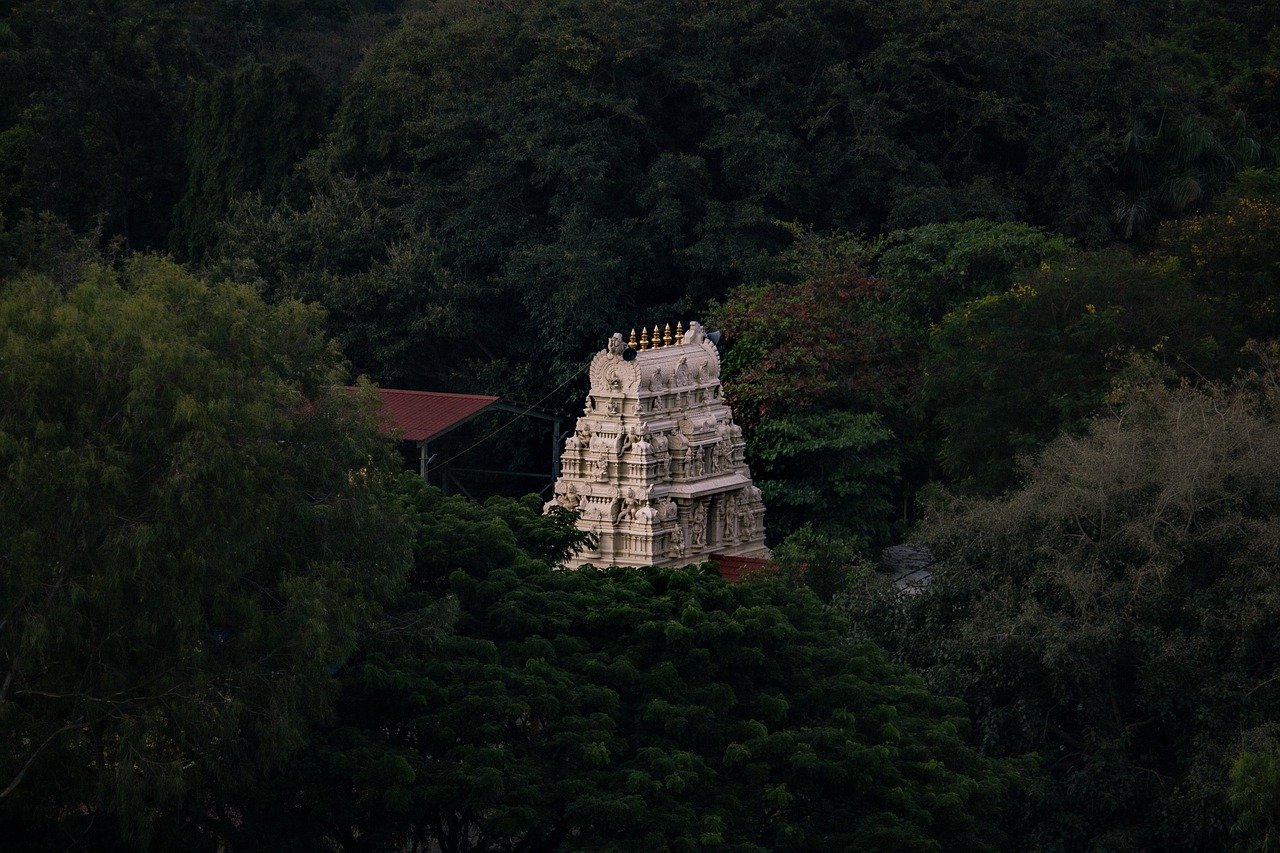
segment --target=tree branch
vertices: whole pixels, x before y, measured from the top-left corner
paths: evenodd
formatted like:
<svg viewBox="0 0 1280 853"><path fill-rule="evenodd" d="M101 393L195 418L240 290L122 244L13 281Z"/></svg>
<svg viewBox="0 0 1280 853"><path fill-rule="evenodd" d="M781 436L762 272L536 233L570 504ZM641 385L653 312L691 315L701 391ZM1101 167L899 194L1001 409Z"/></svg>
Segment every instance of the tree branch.
<svg viewBox="0 0 1280 853"><path fill-rule="evenodd" d="M55 738L67 731L78 728L88 728L82 717L81 718L55 731L31 754L26 762L9 784L0 793L0 800L11 793L21 782L40 753L44 751Z"/></svg>

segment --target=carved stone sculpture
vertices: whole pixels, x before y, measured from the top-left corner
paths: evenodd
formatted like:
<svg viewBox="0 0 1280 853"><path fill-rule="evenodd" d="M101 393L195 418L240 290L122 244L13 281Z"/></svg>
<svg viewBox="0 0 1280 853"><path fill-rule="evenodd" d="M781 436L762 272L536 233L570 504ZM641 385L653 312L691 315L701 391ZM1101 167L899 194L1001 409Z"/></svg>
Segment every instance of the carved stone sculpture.
<svg viewBox="0 0 1280 853"><path fill-rule="evenodd" d="M690 524L690 535L692 546L696 549L705 544L707 515L706 505L700 501L695 506Z"/></svg>

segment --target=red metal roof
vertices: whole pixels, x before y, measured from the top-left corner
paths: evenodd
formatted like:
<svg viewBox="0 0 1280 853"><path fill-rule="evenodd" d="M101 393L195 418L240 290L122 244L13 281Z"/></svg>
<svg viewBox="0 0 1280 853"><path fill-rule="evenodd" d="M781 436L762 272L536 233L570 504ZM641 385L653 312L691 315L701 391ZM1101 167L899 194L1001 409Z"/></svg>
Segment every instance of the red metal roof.
<svg viewBox="0 0 1280 853"><path fill-rule="evenodd" d="M722 579L731 582L736 582L754 573L774 569L772 562L766 559L740 556L735 556L713 553L711 558L718 566Z"/></svg>
<svg viewBox="0 0 1280 853"><path fill-rule="evenodd" d="M394 432L405 440L418 442L429 440L474 417L499 400L496 396L378 388L385 416L384 427L388 432Z"/></svg>

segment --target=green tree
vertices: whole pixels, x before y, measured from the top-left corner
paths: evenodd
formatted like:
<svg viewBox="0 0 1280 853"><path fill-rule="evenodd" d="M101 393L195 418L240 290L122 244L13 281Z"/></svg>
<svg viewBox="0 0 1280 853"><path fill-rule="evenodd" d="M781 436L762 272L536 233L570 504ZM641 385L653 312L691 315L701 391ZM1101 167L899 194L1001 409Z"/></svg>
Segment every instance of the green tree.
<svg viewBox="0 0 1280 853"><path fill-rule="evenodd" d="M893 500L900 460L894 445L895 429L905 423L904 391L909 388L914 368L908 324L894 306L884 283L864 272L861 246L854 241L798 231L799 242L783 257L790 275L776 283L738 288L709 314L708 322L723 329L728 350L724 358L726 392L747 432L749 464L770 508L768 519L770 538L776 542L808 522L831 533L834 528L867 544L888 539L894 515Z"/></svg>
<svg viewBox="0 0 1280 853"><path fill-rule="evenodd" d="M68 287L31 272L0 284L0 546L0 727L0 822L6 838L109 847L119 838L170 845L223 819L228 792L297 751L337 693L332 670L350 656L362 627L401 583L408 566L409 528L387 485L396 464L378 431L369 392L350 395L338 389L345 363L320 333L320 313L294 302L269 307L246 285L209 286L167 260L139 255L119 269L91 265Z"/></svg>
<svg viewBox="0 0 1280 853"><path fill-rule="evenodd" d="M1280 286L1280 170L1255 170L1241 176L1207 214L1164 223L1152 251L1178 259L1180 274L1188 279L1198 291L1208 295L1241 321L1247 334L1258 341L1280 337L1280 303L1275 296Z"/></svg>
<svg viewBox="0 0 1280 853"><path fill-rule="evenodd" d="M1115 411L1092 421L1084 436L1060 436L1027 463L1024 485L999 498L954 498L939 503L920 535L939 561L931 586L917 596L859 593L846 599L865 632L885 643L897 658L921 666L934 690L957 693L972 704L983 747L993 754L1040 753L1047 783L1020 847L1042 849L1223 849L1229 842L1228 779L1233 757L1255 748L1277 727L1280 602L1274 577L1280 568L1280 505L1274 485L1280 463L1279 375L1269 368L1240 388L1170 386L1156 376L1127 388ZM1239 793L1267 782L1251 763L1233 786L1239 820L1250 838L1267 832L1267 802L1243 805Z"/></svg>
<svg viewBox="0 0 1280 853"><path fill-rule="evenodd" d="M320 189L296 209L288 204L271 205L256 197L242 198L235 206L237 213L221 232L233 257L214 264L215 275L257 279L270 299L295 298L325 306L329 330L349 358L373 372L383 383L393 386L455 387L468 391L486 389L518 399L532 362L494 381L495 370L470 361L465 381L455 374L456 364L443 351L483 353L476 345L499 352L504 342L493 338L490 320L506 306L492 285L460 281L442 260L442 246L429 227L406 231L396 208L405 202L402 192L383 181L362 182L343 176L311 176Z"/></svg>
<svg viewBox="0 0 1280 853"><path fill-rule="evenodd" d="M1264 145L1251 130L1243 112L1238 112L1228 121L1213 121L1204 117L1161 115L1158 126L1152 129L1139 119L1124 137L1122 163L1127 192L1117 206L1115 216L1123 237L1130 238L1149 229L1162 217L1180 214L1195 208L1224 188L1242 170L1264 164Z"/></svg>
<svg viewBox="0 0 1280 853"><path fill-rule="evenodd" d="M726 331L728 392L749 429L751 467L770 503L770 530L776 540L807 523L836 538L853 537L866 545L888 543L914 516L915 495L938 474L939 442L931 405L921 397L920 362L930 330L950 310L972 298L1005 292L1025 269L1066 254L1066 242L1025 225L974 220L923 226L893 233L870 243L837 237L823 237L796 227L797 242L780 258L788 275L776 284L738 288L708 319Z"/></svg>
<svg viewBox="0 0 1280 853"><path fill-rule="evenodd" d="M170 212L181 191L182 159L177 133L188 63L178 11L148 0L41 0L10 5L0 35L4 42L4 97L0 97L0 210L10 228L26 210L51 213L81 233L91 231L100 221L105 237L121 236L133 249L163 248Z"/></svg>
<svg viewBox="0 0 1280 853"><path fill-rule="evenodd" d="M555 570L544 558L561 559L578 537L566 518L542 518L537 501L493 500L483 507L410 482L419 523L415 572L406 599L447 590L457 607L453 631L427 639L411 627L383 630L339 673L344 683L337 721L320 742L281 774L281 794L245 811L245 832L282 820L295 845L369 849L670 848L725 846L738 849L885 848L990 848L1002 841L997 825L1016 773L1014 766L986 760L964 746L961 705L927 694L917 678L890 664L874 645L842 641L840 620L807 592L770 579L730 586L708 569Z"/></svg>
<svg viewBox="0 0 1280 853"><path fill-rule="evenodd" d="M400 0L337 0L333 2L184 0L12 0L0 14L0 217L0 253L11 250L16 236L8 232L27 212L53 215L81 234L97 231L104 241L120 240L132 250L170 250L193 256L206 249L213 218L223 214L229 195L250 190L272 191L280 171L308 147L319 129L315 77L334 88L349 76L365 44L384 33ZM232 70L244 60L251 67L280 69L275 75ZM178 232L172 230L175 207L184 196ZM219 96L234 88L233 104ZM293 59L310 69L302 75Z"/></svg>
<svg viewBox="0 0 1280 853"><path fill-rule="evenodd" d="M873 270L883 279L900 311L923 331L961 303L980 297L1009 290L1024 270L1037 268L1042 262L1060 259L1067 254L1068 244L1064 239L1024 224L971 220L927 225L886 235L876 247Z"/></svg>
<svg viewBox="0 0 1280 853"><path fill-rule="evenodd" d="M185 190L175 209L175 232L169 245L192 261L200 262L216 242L218 228L237 197L253 192L271 200L278 197L294 164L314 145L327 121L330 96L312 72L294 60L276 65L247 62L199 86L194 92L185 128L187 180Z"/></svg>
<svg viewBox="0 0 1280 853"><path fill-rule="evenodd" d="M1231 832L1237 840L1236 850L1264 853L1274 850L1280 840L1280 755L1271 741L1264 748L1242 752L1231 766L1228 798L1237 818Z"/></svg>
<svg viewBox="0 0 1280 853"><path fill-rule="evenodd" d="M1103 405L1113 382L1134 352L1156 357L1183 375L1225 376L1243 363L1238 350L1245 342L1241 317L1211 293L1200 292L1174 261L1140 258L1122 250L1077 253L1027 274L1010 290L980 298L956 308L932 331L923 364L922 399L941 429L939 460L952 479L981 490L998 491L1012 483L1018 455L1035 451L1063 430L1080 430Z"/></svg>

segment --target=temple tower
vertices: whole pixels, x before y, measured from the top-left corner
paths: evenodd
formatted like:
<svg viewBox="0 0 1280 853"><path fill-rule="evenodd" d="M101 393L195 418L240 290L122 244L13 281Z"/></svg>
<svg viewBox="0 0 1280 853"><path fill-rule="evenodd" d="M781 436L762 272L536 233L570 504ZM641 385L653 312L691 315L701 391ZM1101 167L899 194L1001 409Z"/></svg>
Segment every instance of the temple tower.
<svg viewBox="0 0 1280 853"><path fill-rule="evenodd" d="M687 330L655 327L638 338L633 330L627 343L616 333L590 363L590 392L574 433L566 439L552 504L581 512L578 527L598 534L598 549L578 554L569 565L676 566L705 561L713 553L740 556L764 556L764 504L745 463L743 435L723 397L718 352L697 321Z"/></svg>

